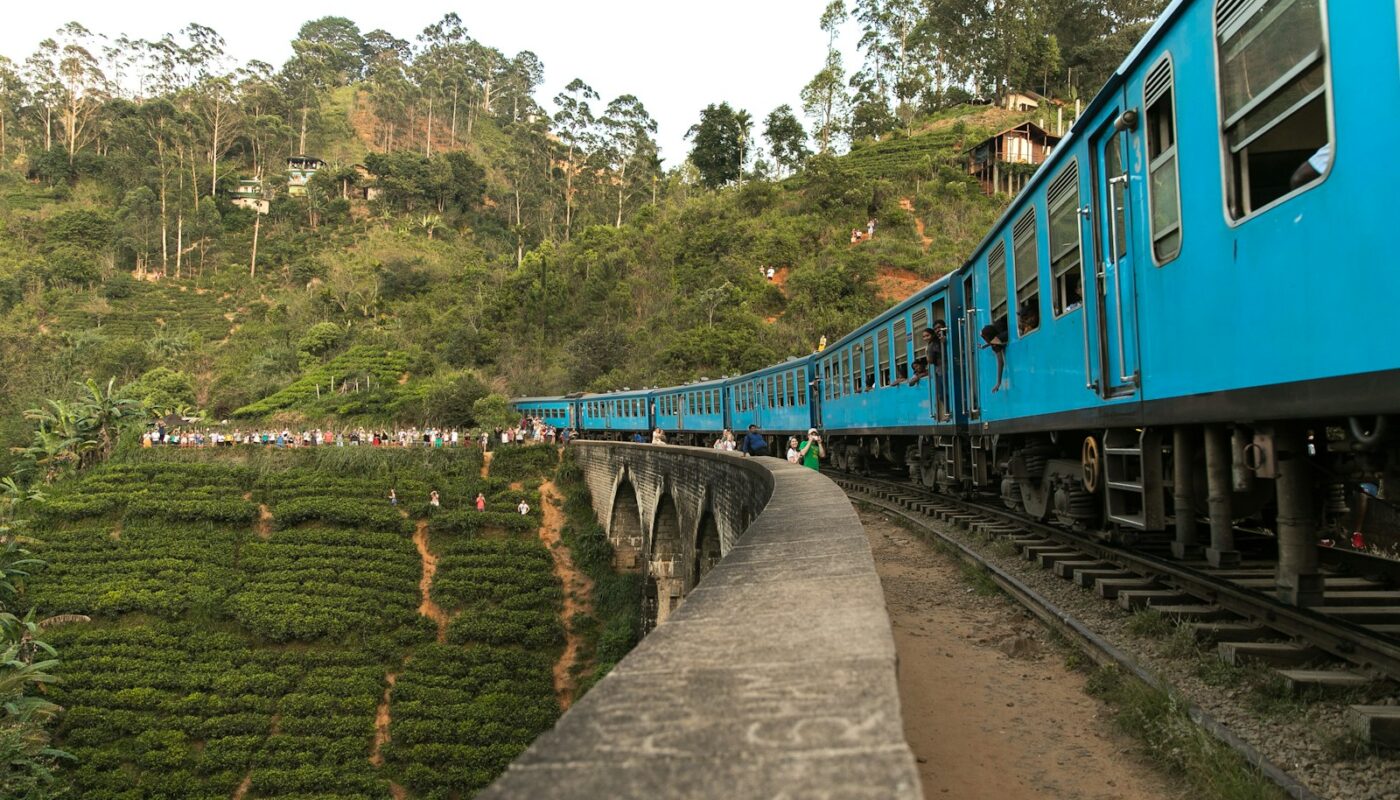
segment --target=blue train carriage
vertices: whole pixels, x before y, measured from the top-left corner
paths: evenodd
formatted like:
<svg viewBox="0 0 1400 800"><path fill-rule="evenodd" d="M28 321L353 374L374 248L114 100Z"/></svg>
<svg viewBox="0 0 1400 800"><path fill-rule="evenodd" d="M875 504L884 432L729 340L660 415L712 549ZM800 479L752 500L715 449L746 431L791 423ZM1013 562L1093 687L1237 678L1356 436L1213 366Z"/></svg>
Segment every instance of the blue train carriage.
<svg viewBox="0 0 1400 800"><path fill-rule="evenodd" d="M665 432L670 443L697 446L709 446L729 425L725 408L726 399L725 379L704 379L684 386L656 389L653 394L654 424Z"/></svg>
<svg viewBox="0 0 1400 800"><path fill-rule="evenodd" d="M649 407L650 390L624 390L610 393L590 393L580 398L583 423L581 430L588 438L632 441L637 434L649 441L651 426Z"/></svg>
<svg viewBox="0 0 1400 800"><path fill-rule="evenodd" d="M1400 172L1392 160L1370 158L1364 145L1400 108L1400 65L1395 5L1289 0L1203 0L1174 3L1123 63L965 267L973 318L1004 344L1005 371L997 387L995 348L978 348L963 379L980 388L969 416L969 439L992 453L992 470L962 476L966 482L999 491L1007 505L1066 524L1134 531L1176 530L1176 553L1197 553L1195 518L1214 508L1216 530L1271 507L1273 515L1300 521L1279 537L1295 543L1348 523L1339 512L1329 518L1311 503L1315 493L1351 498L1362 480L1400 492L1400 476L1384 474L1383 463L1396 463L1395 447L1386 437L1390 416L1400 413L1400 351L1386 345L1400 332L1393 306L1400 289L1392 240L1385 228L1388 208L1368 200L1396 185ZM1204 552L1216 564L1236 558L1224 535ZM1312 454L1303 492L1284 476L1303 462L1298 453ZM1293 585L1293 599L1313 596Z"/></svg>
<svg viewBox="0 0 1400 800"><path fill-rule="evenodd" d="M780 364L770 366L727 380L729 423L737 438L744 435L750 425L755 425L769 441L770 453L785 453L787 437L795 435L804 440L808 428L817 427L817 404L821 401L814 356L792 357Z"/></svg>
<svg viewBox="0 0 1400 800"><path fill-rule="evenodd" d="M546 424L559 429L574 428L577 421L574 404L567 396L552 396L550 397L535 397L515 398L510 401L511 407L518 416L541 420Z"/></svg>
<svg viewBox="0 0 1400 800"><path fill-rule="evenodd" d="M964 363L975 358L975 321L968 321L963 298L966 269L942 277L813 357L819 385L817 421L827 438L829 457L836 468L865 472L875 469L908 470L912 478L928 486L952 486L969 454L958 434L976 412L977 380L968 381ZM933 337L934 354L930 365L925 330Z"/></svg>

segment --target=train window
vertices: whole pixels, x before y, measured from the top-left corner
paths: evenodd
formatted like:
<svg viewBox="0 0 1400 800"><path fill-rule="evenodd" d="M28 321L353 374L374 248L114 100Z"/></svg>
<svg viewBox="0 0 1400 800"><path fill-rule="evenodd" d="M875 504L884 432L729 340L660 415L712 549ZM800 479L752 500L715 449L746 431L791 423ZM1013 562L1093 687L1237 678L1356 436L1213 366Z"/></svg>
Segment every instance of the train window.
<svg viewBox="0 0 1400 800"><path fill-rule="evenodd" d="M1035 213L1035 207L1030 207L1015 224L1013 231L1013 248L1015 287L1015 296L1018 312L1021 316L1018 326L1021 335L1038 329L1040 311L1038 249Z"/></svg>
<svg viewBox="0 0 1400 800"><path fill-rule="evenodd" d="M713 401L713 405L714 413L722 413L723 409L721 390L716 388L711 390Z"/></svg>
<svg viewBox="0 0 1400 800"><path fill-rule="evenodd" d="M766 391L764 407L771 408L775 407L774 380L772 376L769 376L765 382L765 389Z"/></svg>
<svg viewBox="0 0 1400 800"><path fill-rule="evenodd" d="M1082 301L1082 278L1080 245L1079 182L1077 161L1073 161L1051 184L1047 191L1050 261L1052 281L1052 311L1058 317L1079 306Z"/></svg>
<svg viewBox="0 0 1400 800"><path fill-rule="evenodd" d="M795 376L793 372L789 371L784 376L786 387L785 395L786 399L786 406L790 408L796 406Z"/></svg>
<svg viewBox="0 0 1400 800"><path fill-rule="evenodd" d="M894 374L895 382L902 382L908 378L908 337L907 322L902 318L896 321L894 332Z"/></svg>
<svg viewBox="0 0 1400 800"><path fill-rule="evenodd" d="M877 381L876 375L878 370L878 352L874 347L873 338L866 336L862 344L864 371L864 386L867 391L874 389Z"/></svg>
<svg viewBox="0 0 1400 800"><path fill-rule="evenodd" d="M923 330L929 327L928 322L928 313L926 308L920 307L913 312L912 319L912 331L916 350L920 348L922 340L921 335Z"/></svg>
<svg viewBox="0 0 1400 800"><path fill-rule="evenodd" d="M829 359L824 359L821 363L821 368L820 373L822 376L822 398L828 400L832 399L831 362Z"/></svg>
<svg viewBox="0 0 1400 800"><path fill-rule="evenodd" d="M990 320L993 325L1002 330L1009 330L1008 321L1008 295L1006 275L1006 251L1004 241L999 241L989 254L987 262L987 281L990 303ZM1018 316L1018 322L1032 316L1023 314Z"/></svg>
<svg viewBox="0 0 1400 800"><path fill-rule="evenodd" d="M1216 5L1216 32L1222 130L1226 152L1227 205L1232 219L1241 219L1319 180L1328 172L1332 159L1332 139L1329 127L1327 65L1320 0L1219 0Z"/></svg>
<svg viewBox="0 0 1400 800"><path fill-rule="evenodd" d="M797 393L796 397L798 406L805 406L808 393L808 385L806 368L803 367L798 369L797 378Z"/></svg>
<svg viewBox="0 0 1400 800"><path fill-rule="evenodd" d="M707 390L702 392L703 414L714 414L713 398L712 393Z"/></svg>
<svg viewBox="0 0 1400 800"><path fill-rule="evenodd" d="M1173 62L1165 55L1150 71L1144 83L1144 106L1146 110L1146 130L1151 237L1154 262L1160 265L1175 258L1180 251L1182 235L1174 103Z"/></svg>

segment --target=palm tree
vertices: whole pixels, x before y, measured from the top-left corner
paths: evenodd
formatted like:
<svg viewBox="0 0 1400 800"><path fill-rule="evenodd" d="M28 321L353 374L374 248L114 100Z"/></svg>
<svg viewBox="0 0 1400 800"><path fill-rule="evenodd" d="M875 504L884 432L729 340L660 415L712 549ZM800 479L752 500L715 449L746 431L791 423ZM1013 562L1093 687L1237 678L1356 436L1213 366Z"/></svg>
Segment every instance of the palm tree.
<svg viewBox="0 0 1400 800"><path fill-rule="evenodd" d="M753 119L751 114L744 109L740 109L735 114L735 121L738 127L739 137L739 158L738 181L739 185L743 185L744 169L747 158L749 141L753 126Z"/></svg>

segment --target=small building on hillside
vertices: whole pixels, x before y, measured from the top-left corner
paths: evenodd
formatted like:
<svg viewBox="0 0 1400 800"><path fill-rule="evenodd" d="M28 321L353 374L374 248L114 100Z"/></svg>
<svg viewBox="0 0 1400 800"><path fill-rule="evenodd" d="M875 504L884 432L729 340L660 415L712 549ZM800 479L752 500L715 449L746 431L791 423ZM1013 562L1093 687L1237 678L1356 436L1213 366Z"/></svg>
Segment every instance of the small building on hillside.
<svg viewBox="0 0 1400 800"><path fill-rule="evenodd" d="M1034 123L1026 122L998 133L967 150L969 173L977 177L984 192L989 195L998 193L1015 194L1021 190L1039 165L1044 162L1061 137L1053 135Z"/></svg>
<svg viewBox="0 0 1400 800"><path fill-rule="evenodd" d="M289 196L297 197L306 195L306 185L314 174L326 166L325 162L315 156L305 155L295 155L288 158L287 167L288 184L287 189Z"/></svg>
<svg viewBox="0 0 1400 800"><path fill-rule="evenodd" d="M1034 92L1026 91L1009 91L1001 98L1001 105L1008 110L1024 112L1039 109L1043 103L1048 102L1046 98Z"/></svg>
<svg viewBox="0 0 1400 800"><path fill-rule="evenodd" d="M240 179L236 188L230 190L231 203L237 207L250 209L262 214L268 213L269 204L263 193L263 185L260 179Z"/></svg>

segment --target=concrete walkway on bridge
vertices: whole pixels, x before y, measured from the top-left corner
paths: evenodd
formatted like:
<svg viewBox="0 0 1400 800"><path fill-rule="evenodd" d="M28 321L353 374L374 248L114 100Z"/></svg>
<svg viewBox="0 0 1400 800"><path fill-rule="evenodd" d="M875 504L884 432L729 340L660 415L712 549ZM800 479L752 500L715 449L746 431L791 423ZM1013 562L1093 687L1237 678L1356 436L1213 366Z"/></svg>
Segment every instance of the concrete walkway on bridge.
<svg viewBox="0 0 1400 800"><path fill-rule="evenodd" d="M915 760L904 738L895 673L895 648L883 595L865 532L846 495L824 475L783 461L701 449L582 441L571 446L597 496L609 472L620 473L610 486L626 478L654 507L670 500L696 520L713 513L730 530L756 499L767 499L752 524L724 544L722 558L690 589L672 613L479 798L716 798L805 797L921 798Z"/></svg>

